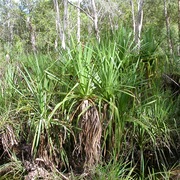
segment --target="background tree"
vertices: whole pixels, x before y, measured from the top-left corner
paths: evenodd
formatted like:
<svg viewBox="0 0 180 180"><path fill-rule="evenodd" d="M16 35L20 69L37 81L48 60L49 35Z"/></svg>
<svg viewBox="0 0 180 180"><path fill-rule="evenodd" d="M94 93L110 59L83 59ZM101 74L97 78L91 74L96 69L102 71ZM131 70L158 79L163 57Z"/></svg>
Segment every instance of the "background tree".
<svg viewBox="0 0 180 180"><path fill-rule="evenodd" d="M80 6L81 1L79 0L78 0L77 5L77 42L80 43L81 39L81 19Z"/></svg>
<svg viewBox="0 0 180 180"><path fill-rule="evenodd" d="M60 18L59 4L58 0L53 0L54 4L54 6L56 14L55 25L56 23L56 29L57 37L55 43L55 49L57 49L58 43L59 38L61 41L61 45L64 50L66 47L65 40L65 36L64 31L62 27L61 16Z"/></svg>
<svg viewBox="0 0 180 180"><path fill-rule="evenodd" d="M166 26L167 36L167 40L169 51L172 58L173 52L173 45L171 37L171 34L170 25L171 27L170 22L170 17L168 11L169 7L168 9L169 5L169 2L168 4L166 0L164 0L164 11Z"/></svg>
<svg viewBox="0 0 180 180"><path fill-rule="evenodd" d="M5 41L7 45L10 49L12 46L12 45L14 37L14 32L13 30L16 23L16 17L17 19L16 12L16 7L13 1L11 0L4 0L0 2L0 12L1 20L0 18L1 24L1 39L4 43Z"/></svg>
<svg viewBox="0 0 180 180"><path fill-rule="evenodd" d="M141 38L141 34L143 22L143 5L144 1L142 0L138 0L137 3L137 12L135 16L135 9L133 0L130 1L131 5L132 13L133 26L135 41L137 44L138 49L140 49Z"/></svg>
<svg viewBox="0 0 180 180"><path fill-rule="evenodd" d="M94 27L97 40L100 42L100 38L98 24L98 14L95 2L94 0L91 0L93 14L92 15L94 22Z"/></svg>
<svg viewBox="0 0 180 180"><path fill-rule="evenodd" d="M180 0L178 0L178 32L179 36L178 49L178 54L180 57Z"/></svg>
<svg viewBox="0 0 180 180"><path fill-rule="evenodd" d="M69 33L68 20L69 22L68 13L68 0L64 0L63 2L64 6L64 10L63 21L63 26L64 35L65 37L65 33L69 39ZM64 40L67 44L67 39L68 38L64 37Z"/></svg>

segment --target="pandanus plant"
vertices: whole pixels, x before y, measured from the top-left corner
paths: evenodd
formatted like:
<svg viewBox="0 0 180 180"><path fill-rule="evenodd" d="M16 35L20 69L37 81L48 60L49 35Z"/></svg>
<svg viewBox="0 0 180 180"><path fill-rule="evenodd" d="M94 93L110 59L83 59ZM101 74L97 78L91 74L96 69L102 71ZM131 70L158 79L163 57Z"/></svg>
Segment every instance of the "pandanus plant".
<svg viewBox="0 0 180 180"><path fill-rule="evenodd" d="M74 72L78 85L74 92L77 101L76 106L77 107L75 111L77 123L76 124L80 131L78 131L78 135L76 136L77 140L74 147L73 156L75 156L82 160L81 165L84 169L91 168L99 162L100 158L101 150L100 145L102 129L99 112L96 105L96 97L94 93L95 87L93 82L96 76L94 59L93 54L93 47L85 45L82 47L80 43L71 53L70 60L73 65Z"/></svg>

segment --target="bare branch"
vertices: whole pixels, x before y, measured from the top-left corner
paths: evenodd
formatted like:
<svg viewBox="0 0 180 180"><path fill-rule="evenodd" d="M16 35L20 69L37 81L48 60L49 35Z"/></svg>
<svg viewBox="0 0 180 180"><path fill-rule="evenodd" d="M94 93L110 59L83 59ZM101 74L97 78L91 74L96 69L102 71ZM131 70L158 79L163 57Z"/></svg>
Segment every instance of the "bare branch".
<svg viewBox="0 0 180 180"><path fill-rule="evenodd" d="M78 6L74 4L69 1L68 2L68 3L75 7L79 9L85 14L93 21L94 21L93 17L80 7L78 7Z"/></svg>

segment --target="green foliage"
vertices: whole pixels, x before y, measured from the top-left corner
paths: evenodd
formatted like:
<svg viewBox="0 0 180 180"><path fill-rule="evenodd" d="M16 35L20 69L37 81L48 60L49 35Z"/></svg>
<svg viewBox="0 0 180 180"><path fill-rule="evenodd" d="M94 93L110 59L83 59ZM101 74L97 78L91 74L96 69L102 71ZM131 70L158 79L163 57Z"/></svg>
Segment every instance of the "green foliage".
<svg viewBox="0 0 180 180"><path fill-rule="evenodd" d="M130 180L135 179L135 175L133 175L134 169L133 167L128 167L129 165L128 163L118 162L120 163L114 162L114 163L110 161L109 163L104 166L100 166L96 168L94 172L91 173L93 173L92 178L96 180L102 180L106 179L111 180L109 179L120 180Z"/></svg>
<svg viewBox="0 0 180 180"><path fill-rule="evenodd" d="M31 159L24 159L32 162L39 160L42 166L60 173L61 171L72 172L72 176L76 180L76 172L88 171L89 175L81 178L104 179L155 179L159 177L170 178L171 156L178 149L179 143L179 95L175 100L171 95L171 91L162 90L163 81L161 75L169 63L167 57L164 53L165 45L164 35L157 37L164 27L162 19L146 19L146 25L143 33L140 52L138 52L131 30L122 26L115 31L109 31L109 27L101 29L101 40L99 44L93 37L87 41L86 32L87 18L84 14L82 20L86 22L83 26L82 39L82 43L76 44L75 33L71 34L71 41L67 49L54 51L54 42L57 36L54 21L54 12L49 0L38 4L31 13L32 24L36 29L36 40L39 53L24 55L24 51L31 51L28 32L25 24L26 14L22 12L22 18L17 20L16 33L12 43L14 47L12 52L8 42L5 46L4 51L10 52L11 58L9 62L3 61L0 70L0 83L1 87L0 96L0 114L1 120L0 127L0 147L7 149L9 159L17 164L17 168L13 168L12 173L23 172L23 165L19 162L24 161L23 157L15 152L13 147L6 145L12 141L17 142L17 146L29 145ZM101 139L99 145L100 152L87 152L93 147L87 148L86 144L96 136L98 131ZM93 153L99 155L99 161L92 167L88 169L81 161L86 161ZM162 10L162 6L158 1L151 11L156 12ZM159 30L151 28L151 20L155 25L159 24ZM176 69L171 71L179 72L178 57L175 64ZM121 19L130 17L130 9L126 9L127 14ZM146 3L145 9L150 10L150 4ZM83 157L79 155L83 148L85 152ZM1 139L7 136L7 143ZM72 15L72 20L75 21L76 17ZM88 105L83 109L84 102ZM69 26L73 28L73 21ZM76 11L71 9L71 14ZM174 36L178 33L174 30ZM9 137L13 135L14 139Z"/></svg>

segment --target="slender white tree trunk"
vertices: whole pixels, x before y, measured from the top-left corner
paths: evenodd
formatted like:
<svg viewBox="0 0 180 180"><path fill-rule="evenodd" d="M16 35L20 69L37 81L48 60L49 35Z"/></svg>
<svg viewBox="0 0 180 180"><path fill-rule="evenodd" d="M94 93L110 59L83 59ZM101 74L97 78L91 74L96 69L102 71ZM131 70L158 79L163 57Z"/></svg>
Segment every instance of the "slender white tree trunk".
<svg viewBox="0 0 180 180"><path fill-rule="evenodd" d="M7 7L6 7L8 12L7 13L7 20L8 18L7 22L8 40L9 47L12 45L14 33L13 32L14 22L13 24L12 17L13 16L12 13L10 11L12 7L12 0L8 0L6 3Z"/></svg>
<svg viewBox="0 0 180 180"><path fill-rule="evenodd" d="M32 48L32 49L35 53L37 49L36 48L36 38L35 27L32 26L34 25L32 25L30 16L28 16L26 20L27 22L28 27L30 35L30 40Z"/></svg>
<svg viewBox="0 0 180 180"><path fill-rule="evenodd" d="M179 36L178 43L178 56L180 56L180 0L178 0L178 32Z"/></svg>
<svg viewBox="0 0 180 180"><path fill-rule="evenodd" d="M138 50L140 50L141 44L141 33L142 29L143 17L143 5L144 1L142 0L138 0L138 11L136 23L135 30L135 41L137 42Z"/></svg>
<svg viewBox="0 0 180 180"><path fill-rule="evenodd" d="M61 25L60 19L60 15L59 8L58 0L53 0L56 13L56 27L57 37L55 41L55 47L57 50L58 43L58 39L62 40L61 41L61 46L64 50L66 48L65 39L65 37L63 29Z"/></svg>
<svg viewBox="0 0 180 180"><path fill-rule="evenodd" d="M173 46L171 38L170 29L170 18L168 12L168 8L166 0L164 0L164 12L166 25L167 39L168 46L171 57L173 54Z"/></svg>
<svg viewBox="0 0 180 180"><path fill-rule="evenodd" d="M78 0L77 9L77 42L80 43L80 39L81 33L80 35L81 29L81 21L80 17L81 19L80 14L80 0Z"/></svg>
<svg viewBox="0 0 180 180"><path fill-rule="evenodd" d="M133 30L134 34L134 39L137 45L138 52L140 50L141 46L141 36L143 21L143 8L144 0L137 0L137 11L135 10L134 1L132 0L130 0L131 9L132 17Z"/></svg>
<svg viewBox="0 0 180 180"><path fill-rule="evenodd" d="M131 8L132 18L133 28L134 36L135 38L136 30L136 24L135 17L134 4L133 0L130 0Z"/></svg>
<svg viewBox="0 0 180 180"><path fill-rule="evenodd" d="M100 42L100 38L98 24L98 15L95 2L94 0L91 0L93 13L94 26L96 37L98 41L99 42Z"/></svg>
<svg viewBox="0 0 180 180"><path fill-rule="evenodd" d="M64 34L63 32L64 37L64 41L67 42L66 40L66 36L67 38L69 36L68 27L68 0L64 0L64 9L63 24L63 30Z"/></svg>

